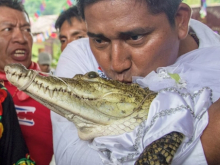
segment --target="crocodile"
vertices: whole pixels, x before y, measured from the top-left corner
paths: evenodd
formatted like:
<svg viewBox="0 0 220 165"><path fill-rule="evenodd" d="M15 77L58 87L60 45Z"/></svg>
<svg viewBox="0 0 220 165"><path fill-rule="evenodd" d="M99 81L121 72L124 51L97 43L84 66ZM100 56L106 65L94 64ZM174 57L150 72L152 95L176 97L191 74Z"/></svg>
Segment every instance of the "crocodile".
<svg viewBox="0 0 220 165"><path fill-rule="evenodd" d="M19 89L23 91L53 111L66 118L75 124L78 131L79 137L83 140L91 140L96 137L112 135L117 135L133 131L135 127L145 120L147 120L150 104L157 95L158 94L148 89L149 88L143 89L137 84L126 84L115 80L100 78L97 72L89 72L84 75L80 74L76 75L72 78L62 78L49 75L46 76L34 70L26 69L22 64L9 64L4 69L8 80ZM136 162L136 164L170 164L175 153L182 142L184 135L177 132L172 132L155 141L145 148Z"/></svg>

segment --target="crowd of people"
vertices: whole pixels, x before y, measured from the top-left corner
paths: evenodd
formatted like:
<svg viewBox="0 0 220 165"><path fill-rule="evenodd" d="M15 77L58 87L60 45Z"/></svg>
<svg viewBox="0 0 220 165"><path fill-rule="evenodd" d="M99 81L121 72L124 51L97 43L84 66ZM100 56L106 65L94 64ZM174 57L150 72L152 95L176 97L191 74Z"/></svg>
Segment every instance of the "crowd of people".
<svg viewBox="0 0 220 165"><path fill-rule="evenodd" d="M40 52L37 64L31 60L33 40L31 32L30 19L21 2L17 0L0 0L0 79L2 83L0 87L0 165L25 164L49 165L54 155L56 165L71 164L83 165L114 164L134 164L138 159L139 155L130 157L129 155L142 151L163 136L174 131L185 134L185 140L173 158L172 164L179 165L215 165L220 164L219 156L220 152L220 99L219 77L220 71L220 36L212 31L208 26L191 18L191 8L180 0L144 0L140 1L132 0L78 0L76 5L61 13L55 24L61 45L61 53L56 70L52 71L55 76L72 78L75 74L84 74L90 71L96 71L102 77L116 80L129 84L134 82L139 84L143 88L147 87L151 90L159 93L156 103L151 108L152 115L160 112L165 109L169 110L176 109L175 113L169 113L158 119L153 125L160 125L160 128L152 126L146 131L149 126L147 120L143 129L147 133L142 135L138 149L133 147L136 137L128 133L113 138L105 137L99 137L91 141L81 140L78 136L76 126L65 118L51 111L12 85L6 78L4 68L7 64L16 63L22 64L29 69L50 73L52 59L51 55L45 52ZM186 92L191 93L198 92L195 96L182 104L187 107L189 101L195 104L192 118L192 112L186 108L178 109L179 103L173 103L177 98L170 89L176 87L178 96L183 98ZM171 74L177 74L181 79L174 81ZM126 145L122 146L121 141L127 141Z"/></svg>

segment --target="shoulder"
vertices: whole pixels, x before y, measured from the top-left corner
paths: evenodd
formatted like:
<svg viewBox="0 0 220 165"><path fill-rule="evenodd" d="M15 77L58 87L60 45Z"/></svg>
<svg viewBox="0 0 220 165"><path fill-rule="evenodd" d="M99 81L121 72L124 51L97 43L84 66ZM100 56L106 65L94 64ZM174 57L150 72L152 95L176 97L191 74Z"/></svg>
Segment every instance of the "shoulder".
<svg viewBox="0 0 220 165"><path fill-rule="evenodd" d="M55 73L56 76L63 77L72 77L76 74L84 74L89 71L96 71L98 67L98 64L90 48L89 41L89 39L88 38L84 38L82 39L76 40L68 44L67 46L62 53L59 59L57 67Z"/></svg>
<svg viewBox="0 0 220 165"><path fill-rule="evenodd" d="M91 59L94 59L94 57L90 47L89 40L88 38L84 38L77 40L73 41L67 45L67 46L61 54L60 59L64 58L71 61L76 61L80 60L81 62L81 60L85 61L86 59L90 59L91 62Z"/></svg>
<svg viewBox="0 0 220 165"><path fill-rule="evenodd" d="M76 50L80 51L80 50L85 52L88 51L90 51L87 53L91 53L90 45L89 42L89 38L84 38L76 40L75 40L68 44L66 48L65 47L64 52L70 51L72 50L76 51Z"/></svg>

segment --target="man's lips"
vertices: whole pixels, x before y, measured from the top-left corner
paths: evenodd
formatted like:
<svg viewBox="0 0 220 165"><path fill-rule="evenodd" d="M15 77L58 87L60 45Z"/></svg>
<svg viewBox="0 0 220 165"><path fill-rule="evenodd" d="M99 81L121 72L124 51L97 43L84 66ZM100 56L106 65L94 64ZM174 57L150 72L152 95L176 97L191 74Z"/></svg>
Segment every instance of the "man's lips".
<svg viewBox="0 0 220 165"><path fill-rule="evenodd" d="M26 59L28 55L28 52L26 50L22 49L15 49L17 50L13 51L12 55L12 59L16 60L17 61L22 61Z"/></svg>
<svg viewBox="0 0 220 165"><path fill-rule="evenodd" d="M133 81L125 80L121 80L115 79L115 80L125 84L131 84L132 82Z"/></svg>

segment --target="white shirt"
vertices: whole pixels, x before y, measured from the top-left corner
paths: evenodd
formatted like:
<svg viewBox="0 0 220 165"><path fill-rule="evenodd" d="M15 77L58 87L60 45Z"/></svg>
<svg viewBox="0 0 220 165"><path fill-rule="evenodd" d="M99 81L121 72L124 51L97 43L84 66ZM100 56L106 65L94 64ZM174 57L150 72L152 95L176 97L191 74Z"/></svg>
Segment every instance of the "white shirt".
<svg viewBox="0 0 220 165"><path fill-rule="evenodd" d="M200 41L199 49L183 55L171 66L158 69L158 73L153 72L144 78L134 78L143 87L149 86L153 90L157 91L161 90L154 86L154 81L162 84L157 86L165 88L179 85L172 79L170 78L162 78L167 76L167 73L178 73L187 87L188 92L192 93L201 89L205 86L210 87L213 91L213 101L215 101L219 98L220 92L216 85L219 81L216 75L220 75L220 37L214 33L206 26L195 20L191 20L190 25L192 27ZM111 137L103 137L95 138L92 142L80 140L78 136L77 131L73 123L70 122L66 119L52 112L51 115L53 127L54 148L55 158L58 165L65 164L80 164L84 165L89 164L114 164L121 163L116 160L124 154L124 156L131 154L126 151L126 147L130 146L137 136L137 132L141 127L137 127L133 132L126 134L132 138L131 142L121 138L122 135ZM176 98L185 105L190 104L194 112L198 115L202 112L203 116L199 121L192 117L188 110L183 110L178 111L183 117L179 120L179 115L173 114L166 119L160 119L160 123L167 123L168 119L174 122L176 127L170 125L162 128L167 130L162 133L156 133L158 128L156 123L147 132L147 136L143 134L141 138L143 142L139 144L138 151L141 153L144 147L168 132L175 130L184 133L186 137L183 143L174 157L172 164L184 164L188 165L193 164L207 164L204 155L200 139L201 134L208 122L208 114L206 111L209 106L209 90L203 90L193 104L191 104L189 99L182 97L178 94L166 91L162 91L155 100L160 100L164 96L164 92L171 98ZM103 74L98 65L90 49L88 39L83 39L71 42L63 52L59 60L55 75L61 77L68 77L70 78L79 73L84 74L89 71L95 71ZM117 148L113 147L113 150L121 150L122 155L113 151L111 154L112 159L110 161L99 149L99 144L107 140L116 144L120 141L120 144L124 146ZM150 113L147 121L143 124L145 132L153 116L158 113L173 106L175 109L179 105L164 105L159 108L155 102L151 104L153 109ZM193 140L190 144L190 146L185 145L187 141L189 142L191 135L194 135ZM107 142L105 148L110 148L110 143ZM181 119L188 119L188 122L181 122ZM134 160L129 163L124 162L123 164L132 164ZM202 111L199 105L201 105L205 108ZM205 98L207 102L199 101ZM149 77L152 81L148 83ZM151 132L153 136L149 137ZM193 126L192 128L187 123ZM187 91L180 91L184 93Z"/></svg>

